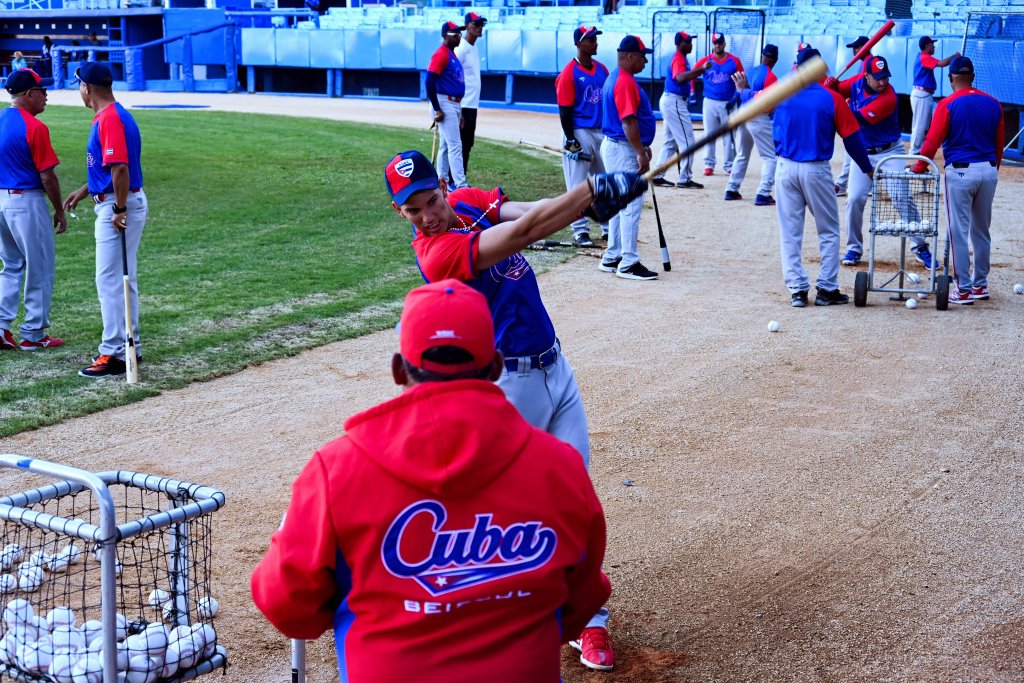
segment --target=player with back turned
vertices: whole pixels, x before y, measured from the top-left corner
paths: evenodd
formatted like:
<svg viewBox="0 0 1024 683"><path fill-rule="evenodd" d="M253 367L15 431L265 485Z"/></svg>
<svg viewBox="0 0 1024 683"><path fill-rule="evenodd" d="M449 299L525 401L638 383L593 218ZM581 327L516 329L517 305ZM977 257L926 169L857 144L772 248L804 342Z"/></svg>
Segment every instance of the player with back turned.
<svg viewBox="0 0 1024 683"><path fill-rule="evenodd" d="M598 48L597 36L603 33L594 27L580 26L574 32L574 42L577 47L577 56L564 67L555 82L556 94L563 137L563 146L567 153L563 157L563 172L567 191L584 182L590 173L602 173L604 169L600 153L602 113L602 88L609 75L608 69L594 58ZM589 221L584 215L571 225L577 246L594 247L589 231ZM607 239L607 225L602 225L602 238Z"/></svg>
<svg viewBox="0 0 1024 683"><path fill-rule="evenodd" d="M385 166L385 183L396 211L413 225L415 239L412 243L421 272L428 283L450 278L462 280L485 295L494 319L497 347L504 355L504 366L497 383L527 422L571 444L589 467L590 447L586 415L572 368L564 357L552 323L541 300L535 273L520 251L536 241L553 234L585 213L599 222L605 222L646 190L647 182L636 173L597 174L559 197L530 203L510 201L499 187L489 191L464 187L446 196L446 185L422 153L409 151L398 154ZM607 630L608 612L602 608L590 620L573 646L582 650L581 661L592 669L609 670L614 667L614 654Z"/></svg>
<svg viewBox="0 0 1024 683"><path fill-rule="evenodd" d="M1005 133L1002 107L996 99L973 86L975 74L973 61L966 57L956 56L950 64L949 77L953 93L939 103L920 154L932 159L941 144L945 163L945 196L953 277L956 286L950 288L949 303L961 305L989 299L988 274L990 266L991 238L990 231L992 208L1005 141ZM926 163L920 160L913 170L920 173L928 169ZM971 269L971 249L974 254L973 273Z"/></svg>
<svg viewBox="0 0 1024 683"><path fill-rule="evenodd" d="M287 512L250 581L254 602L275 627L291 638L312 639L333 627L341 680L353 683L511 683L560 680L560 645L579 631L610 594L609 582L600 569L605 550L605 524L601 506L577 453L568 445L528 424L492 382L504 369L485 296L456 280L445 280L410 291L402 310L399 349L390 362L392 378L403 390L400 396L349 418L344 425L345 435L319 449L296 479Z"/></svg>

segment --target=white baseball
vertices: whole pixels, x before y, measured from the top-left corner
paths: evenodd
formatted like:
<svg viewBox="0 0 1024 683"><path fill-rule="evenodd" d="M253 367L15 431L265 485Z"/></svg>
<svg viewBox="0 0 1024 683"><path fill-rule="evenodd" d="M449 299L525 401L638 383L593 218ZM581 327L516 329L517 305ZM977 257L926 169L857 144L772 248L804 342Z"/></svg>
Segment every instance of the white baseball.
<svg viewBox="0 0 1024 683"><path fill-rule="evenodd" d="M51 634L53 644L56 651L71 651L78 652L86 649L87 644L84 634L78 629L68 625L59 625L54 628Z"/></svg>
<svg viewBox="0 0 1024 683"><path fill-rule="evenodd" d="M918 304L916 299L910 298L912 299L907 299L905 303L906 308L911 309L912 309L916 308Z"/></svg>
<svg viewBox="0 0 1024 683"><path fill-rule="evenodd" d="M69 544L59 552L57 556L67 560L69 564L77 564L81 562L82 558L81 550L75 544Z"/></svg>
<svg viewBox="0 0 1024 683"><path fill-rule="evenodd" d="M198 600L197 605L197 610L199 615L204 618L212 618L216 616L219 610L219 603L214 597L207 596Z"/></svg>
<svg viewBox="0 0 1024 683"><path fill-rule="evenodd" d="M209 624L201 624L201 629L203 636L204 647L202 653L202 659L207 659L212 656L216 648L217 638L216 632L213 626Z"/></svg>
<svg viewBox="0 0 1024 683"><path fill-rule="evenodd" d="M128 637L125 642L129 656L133 658L139 655L145 655L161 661L169 643L168 633L163 624L155 623L149 625L143 632Z"/></svg>
<svg viewBox="0 0 1024 683"><path fill-rule="evenodd" d="M177 614L177 610L175 606L174 601L168 600L163 605L161 609L161 615L163 620L169 623L173 622Z"/></svg>
<svg viewBox="0 0 1024 683"><path fill-rule="evenodd" d="M34 673L42 673L48 670L54 654L52 645L48 639L44 638L34 642L27 642L19 646L17 651L16 660L21 668Z"/></svg>
<svg viewBox="0 0 1024 683"><path fill-rule="evenodd" d="M55 654L49 666L48 673L59 683L73 683L73 670L78 662L79 658L77 654L70 652L60 652Z"/></svg>
<svg viewBox="0 0 1024 683"><path fill-rule="evenodd" d="M127 627L128 623L123 614L117 612L115 619L115 639L118 641L123 641L127 636Z"/></svg>
<svg viewBox="0 0 1024 683"><path fill-rule="evenodd" d="M922 219L919 224L921 231L928 231L932 229L932 222L927 219Z"/></svg>
<svg viewBox="0 0 1024 683"><path fill-rule="evenodd" d="M34 592L39 589L43 581L43 572L41 568L35 565L29 565L23 564L19 569L19 576L18 583L19 589L25 592ZM20 569L27 566L28 567L24 572Z"/></svg>
<svg viewBox="0 0 1024 683"><path fill-rule="evenodd" d="M1020 295L1024 294L1024 284L1020 283L1018 283L1014 285L1013 289L1014 293Z"/></svg>
<svg viewBox="0 0 1024 683"><path fill-rule="evenodd" d="M143 655L137 655L130 658L126 678L126 683L153 683L163 665L150 657Z"/></svg>
<svg viewBox="0 0 1024 683"><path fill-rule="evenodd" d="M188 644L176 641L169 645L165 654L164 664L158 676L160 678L169 678L175 675L179 669L181 660L181 648L190 646Z"/></svg>
<svg viewBox="0 0 1024 683"><path fill-rule="evenodd" d="M48 627L51 631L58 626L67 626L74 627L76 624L76 616L73 610L65 606L54 607L47 615L46 620Z"/></svg>
<svg viewBox="0 0 1024 683"><path fill-rule="evenodd" d="M768 323L768 328L769 332L778 332L781 326L779 322L775 320L773 320Z"/></svg>
<svg viewBox="0 0 1024 683"><path fill-rule="evenodd" d="M94 653L91 653L79 658L72 671L73 675L72 683L101 683L103 674L103 663L101 657Z"/></svg>
<svg viewBox="0 0 1024 683"><path fill-rule="evenodd" d="M14 592L17 588L17 580L14 575L8 573L0 575L0 594L4 594Z"/></svg>
<svg viewBox="0 0 1024 683"><path fill-rule="evenodd" d="M908 229L912 231L915 231L919 230L919 223L915 221L910 221L907 225Z"/></svg>
<svg viewBox="0 0 1024 683"><path fill-rule="evenodd" d="M907 227L906 221L899 219L894 222L894 228L897 230L905 230Z"/></svg>
<svg viewBox="0 0 1024 683"><path fill-rule="evenodd" d="M916 273L912 272L907 272L906 275L907 280L914 284L919 284L920 280L920 276Z"/></svg>
<svg viewBox="0 0 1024 683"><path fill-rule="evenodd" d="M20 561L23 555L23 552L20 546L16 544L9 544L0 551L0 570L6 570L11 568L16 563Z"/></svg>
<svg viewBox="0 0 1024 683"><path fill-rule="evenodd" d="M168 600L169 596L168 592L162 589L157 588L149 593L147 604L153 607L158 607L164 604Z"/></svg>
<svg viewBox="0 0 1024 683"><path fill-rule="evenodd" d="M924 300L928 298L928 293L922 292L921 292L917 294L918 299Z"/></svg>
<svg viewBox="0 0 1024 683"><path fill-rule="evenodd" d="M42 550L40 550L35 552L29 557L28 562L43 568L51 558L52 556L48 553Z"/></svg>
<svg viewBox="0 0 1024 683"><path fill-rule="evenodd" d="M30 617L34 616L34 611L31 604L26 599L16 599L7 603L3 612L3 621L8 627L12 627L19 623L23 624L27 622Z"/></svg>
<svg viewBox="0 0 1024 683"><path fill-rule="evenodd" d="M122 643L115 645L115 660L117 671L124 671L128 669L129 658L127 650ZM103 661L103 639L99 638L90 643L86 653L95 655L99 657L100 661Z"/></svg>
<svg viewBox="0 0 1024 683"><path fill-rule="evenodd" d="M102 643L102 637L103 631L102 622L98 620L87 620L81 627L82 633L86 640L87 646L91 646L93 642L98 640Z"/></svg>
<svg viewBox="0 0 1024 683"><path fill-rule="evenodd" d="M48 572L55 573L66 571L70 563L65 557L58 555L48 557L44 567Z"/></svg>

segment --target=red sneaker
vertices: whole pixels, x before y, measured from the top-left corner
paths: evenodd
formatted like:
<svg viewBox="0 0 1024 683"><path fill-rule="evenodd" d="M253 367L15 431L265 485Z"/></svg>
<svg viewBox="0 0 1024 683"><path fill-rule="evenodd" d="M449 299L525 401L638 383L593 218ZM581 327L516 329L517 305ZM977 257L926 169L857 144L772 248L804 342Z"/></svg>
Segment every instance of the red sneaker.
<svg viewBox="0 0 1024 683"><path fill-rule="evenodd" d="M581 652L580 662L589 668L600 671L611 671L614 667L614 653L612 643L607 629L600 627L588 627L583 630L579 640L569 642L570 646Z"/></svg>
<svg viewBox="0 0 1024 683"><path fill-rule="evenodd" d="M10 330L4 329L0 335L0 350L8 350L17 348L17 344Z"/></svg>
<svg viewBox="0 0 1024 683"><path fill-rule="evenodd" d="M988 300L990 295L987 286L982 286L978 287L972 287L970 294L970 298L974 300Z"/></svg>
<svg viewBox="0 0 1024 683"><path fill-rule="evenodd" d="M948 304L969 305L973 304L973 300L969 291L962 291L954 285L950 291L948 297Z"/></svg>
<svg viewBox="0 0 1024 683"><path fill-rule="evenodd" d="M703 172L704 177L705 176L712 176L714 172L712 168L705 168Z"/></svg>
<svg viewBox="0 0 1024 683"><path fill-rule="evenodd" d="M46 336L42 339L37 341L22 340L19 345L19 349L23 351L30 351L47 348L53 348L61 346L64 344L62 339Z"/></svg>

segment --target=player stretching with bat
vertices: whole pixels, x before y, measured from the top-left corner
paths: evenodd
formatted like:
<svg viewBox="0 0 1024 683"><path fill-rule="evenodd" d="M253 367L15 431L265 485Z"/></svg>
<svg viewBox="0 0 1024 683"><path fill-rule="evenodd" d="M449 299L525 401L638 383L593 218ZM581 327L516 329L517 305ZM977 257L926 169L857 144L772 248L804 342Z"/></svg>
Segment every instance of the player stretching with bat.
<svg viewBox="0 0 1024 683"><path fill-rule="evenodd" d="M451 278L465 282L486 296L495 324L496 346L504 355L504 367L497 383L529 424L544 430L575 447L589 467L590 446L586 416L571 366L563 356L552 324L542 302L534 272L520 251L558 231L584 214L601 223L609 219L648 188L646 180L634 173L597 174L559 197L528 203L510 201L499 187L489 191L466 187L447 194L446 184L426 158L419 151L406 151L395 156L385 167L385 183L396 211L413 225L415 237L412 244L421 271L428 282ZM591 620L574 646L582 650L582 662L593 669L611 670L615 658L606 628L608 613L602 608Z"/></svg>

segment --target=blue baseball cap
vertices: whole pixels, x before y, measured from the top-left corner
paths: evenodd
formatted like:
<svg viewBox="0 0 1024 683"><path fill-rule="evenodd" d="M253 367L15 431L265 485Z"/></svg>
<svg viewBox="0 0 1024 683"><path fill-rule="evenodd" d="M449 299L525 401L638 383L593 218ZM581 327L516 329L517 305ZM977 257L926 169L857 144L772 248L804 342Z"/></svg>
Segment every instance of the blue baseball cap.
<svg viewBox="0 0 1024 683"><path fill-rule="evenodd" d="M83 82L90 85L109 87L113 84L112 72L107 64L100 62L84 62L75 72L75 77L71 84L74 85L79 82Z"/></svg>
<svg viewBox="0 0 1024 683"><path fill-rule="evenodd" d="M464 19L464 23L467 25L472 23L475 24L486 24L488 20L484 17L480 15L475 12L470 12L465 15Z"/></svg>
<svg viewBox="0 0 1024 683"><path fill-rule="evenodd" d="M973 63L970 58L963 56L959 56L954 58L950 64L948 71L949 75L972 75L975 73Z"/></svg>
<svg viewBox="0 0 1024 683"><path fill-rule="evenodd" d="M13 72L7 79L5 85L5 89L11 94L19 94L27 91L33 88L41 88L53 85L53 79L49 78L42 78L33 70L29 68L22 68Z"/></svg>
<svg viewBox="0 0 1024 683"><path fill-rule="evenodd" d="M410 150L397 154L386 166L384 175L386 188L395 203L400 206L406 202L412 194L425 190L433 190L439 187L438 175L436 170L429 160L420 152L415 150Z"/></svg>
<svg viewBox="0 0 1024 683"><path fill-rule="evenodd" d="M820 53L817 49L811 48L806 48L798 53L796 63L798 66L803 64L814 57L821 57Z"/></svg>
<svg viewBox="0 0 1024 683"><path fill-rule="evenodd" d="M726 39L725 35L721 33L712 33L712 43L725 43Z"/></svg>
<svg viewBox="0 0 1024 683"><path fill-rule="evenodd" d="M919 49L923 49L929 44L934 44L935 40L931 37L926 35L927 36L922 36L919 40Z"/></svg>
<svg viewBox="0 0 1024 683"><path fill-rule="evenodd" d="M779 51L777 46L773 44L767 44L761 51L762 56L766 56L774 59L778 59Z"/></svg>
<svg viewBox="0 0 1024 683"><path fill-rule="evenodd" d="M582 40L594 37L603 33L595 27L581 26L574 30L574 43L578 45Z"/></svg>
<svg viewBox="0 0 1024 683"><path fill-rule="evenodd" d="M441 31L441 35L444 36L455 33L460 33L465 30L465 26L461 26L451 21L447 21L442 24Z"/></svg>
<svg viewBox="0 0 1024 683"><path fill-rule="evenodd" d="M858 50L862 47L869 42L869 37L861 35L863 36L860 36L852 42L846 45L846 47L851 49Z"/></svg>
<svg viewBox="0 0 1024 683"><path fill-rule="evenodd" d="M642 40L638 36L632 35L627 35L621 41L618 48L618 52L639 52L645 54L653 54L654 50L646 47Z"/></svg>
<svg viewBox="0 0 1024 683"><path fill-rule="evenodd" d="M870 75L876 79L886 79L891 77L891 73L888 67L887 61L884 57L875 55L871 57L868 61L866 66L865 73Z"/></svg>
<svg viewBox="0 0 1024 683"><path fill-rule="evenodd" d="M678 31L675 36L675 44L678 45L684 42L692 42L693 36L684 31Z"/></svg>

